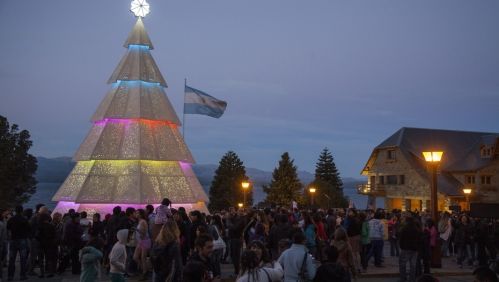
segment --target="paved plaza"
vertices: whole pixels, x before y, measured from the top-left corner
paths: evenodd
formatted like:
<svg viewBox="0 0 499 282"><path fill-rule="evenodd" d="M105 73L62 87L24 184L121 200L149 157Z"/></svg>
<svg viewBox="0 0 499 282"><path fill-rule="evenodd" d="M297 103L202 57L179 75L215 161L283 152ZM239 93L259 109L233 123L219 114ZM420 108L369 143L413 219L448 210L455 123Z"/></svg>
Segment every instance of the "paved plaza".
<svg viewBox="0 0 499 282"><path fill-rule="evenodd" d="M385 256L384 261L384 266L380 268L373 267L372 259L366 273L362 273L357 280L358 282L369 281L392 282L399 281L398 277L399 273L398 261L398 257ZM442 258L442 268L435 269L431 269L432 274L436 276L441 281L473 281L472 273L474 269L471 267L459 268L455 261L455 257ZM33 276L29 276L28 282L32 281L49 282L63 281L68 282L74 282L79 281L79 276L73 275L70 274L70 270L68 269L65 274L56 276L51 278L43 278L43 279ZM233 268L231 264L222 264L222 281L235 281L233 274ZM127 278L127 281L139 281L140 276ZM111 281L103 272L101 279L101 281ZM389 244L385 244L384 254L389 254ZM15 281L19 280L18 274L16 273ZM7 268L4 268L3 272L5 277ZM18 272L19 268L16 268Z"/></svg>

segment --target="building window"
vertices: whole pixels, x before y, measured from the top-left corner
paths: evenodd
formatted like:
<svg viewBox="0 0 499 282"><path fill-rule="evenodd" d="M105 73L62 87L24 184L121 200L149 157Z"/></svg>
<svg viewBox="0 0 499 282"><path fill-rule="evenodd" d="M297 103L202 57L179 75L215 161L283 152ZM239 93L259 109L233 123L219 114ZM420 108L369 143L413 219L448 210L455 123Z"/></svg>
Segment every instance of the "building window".
<svg viewBox="0 0 499 282"><path fill-rule="evenodd" d="M395 160L396 158L396 151L394 150L388 150L387 153L387 159L390 160Z"/></svg>
<svg viewBox="0 0 499 282"><path fill-rule="evenodd" d="M481 184L484 185L490 185L491 183L491 176L489 175L482 175L481 178Z"/></svg>
<svg viewBox="0 0 499 282"><path fill-rule="evenodd" d="M386 181L388 185L397 185L397 175L389 175L386 177Z"/></svg>
<svg viewBox="0 0 499 282"><path fill-rule="evenodd" d="M473 175L467 175L466 174L465 179L466 184L475 184L475 176Z"/></svg>
<svg viewBox="0 0 499 282"><path fill-rule="evenodd" d="M385 176L381 176L377 177L379 178L379 184L385 184L384 177Z"/></svg>
<svg viewBox="0 0 499 282"><path fill-rule="evenodd" d="M493 151L494 148L491 146L482 146L481 149L481 157L484 158L488 158L492 157Z"/></svg>
<svg viewBox="0 0 499 282"><path fill-rule="evenodd" d="M399 184L401 185L405 185L405 175L399 175Z"/></svg>

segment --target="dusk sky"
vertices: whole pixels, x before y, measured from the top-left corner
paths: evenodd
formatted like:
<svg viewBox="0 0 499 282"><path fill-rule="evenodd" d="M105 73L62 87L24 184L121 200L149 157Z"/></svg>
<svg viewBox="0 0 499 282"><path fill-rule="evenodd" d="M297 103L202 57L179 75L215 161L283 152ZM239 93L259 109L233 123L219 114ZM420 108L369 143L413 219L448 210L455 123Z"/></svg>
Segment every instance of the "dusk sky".
<svg viewBox="0 0 499 282"><path fill-rule="evenodd" d="M284 151L288 151L300 170L313 171L319 153L325 147L331 148L342 177L357 177L373 148L401 127L416 127L494 132L499 132L499 0L339 1L267 0L239 1L235 0L183 1L150 0L151 12L143 21L155 47L152 54L169 85L166 91L181 120L182 112L184 77L189 85L228 102L227 112L219 119L194 115L186 115L186 141L198 164L217 163L225 151L235 150L247 167L272 170ZM90 118L111 86L105 83L127 50L122 46L136 19L129 11L130 0L93 0L79 1L57 0L0 0L0 114L32 133L34 155L47 157L72 156L91 127Z"/></svg>

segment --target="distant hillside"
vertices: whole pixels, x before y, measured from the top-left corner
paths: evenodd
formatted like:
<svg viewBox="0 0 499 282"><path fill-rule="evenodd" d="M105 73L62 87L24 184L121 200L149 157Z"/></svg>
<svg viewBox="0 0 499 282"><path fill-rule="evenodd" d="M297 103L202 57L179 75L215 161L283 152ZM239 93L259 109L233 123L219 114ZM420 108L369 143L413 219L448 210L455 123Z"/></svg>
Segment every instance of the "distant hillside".
<svg viewBox="0 0 499 282"><path fill-rule="evenodd" d="M38 165L39 165L36 177L39 183L62 183L73 168L75 164L70 157L48 158L42 157L38 157ZM246 168L247 175L249 176L253 183L254 187L254 201L257 202L261 201L265 198L265 194L263 191L263 185L270 183L272 176L272 172L253 168ZM219 165L211 164L193 164L193 170L198 178L205 191L208 193L215 171ZM363 179L344 178L344 189L355 189L356 185L362 183ZM312 173L305 171L299 171L298 176L304 185L305 185L313 181L314 177ZM51 197L56 190L59 185L53 185L49 186L45 185L38 185L38 189L43 189L46 187L51 187L50 189L54 191L38 191L43 193L52 194L47 197ZM38 197L39 198L43 198L46 196ZM41 201L42 199L37 199Z"/></svg>
<svg viewBox="0 0 499 282"><path fill-rule="evenodd" d="M37 157L38 163L38 167L36 177L39 183L62 183L73 168L75 164L70 157L47 158L43 157Z"/></svg>

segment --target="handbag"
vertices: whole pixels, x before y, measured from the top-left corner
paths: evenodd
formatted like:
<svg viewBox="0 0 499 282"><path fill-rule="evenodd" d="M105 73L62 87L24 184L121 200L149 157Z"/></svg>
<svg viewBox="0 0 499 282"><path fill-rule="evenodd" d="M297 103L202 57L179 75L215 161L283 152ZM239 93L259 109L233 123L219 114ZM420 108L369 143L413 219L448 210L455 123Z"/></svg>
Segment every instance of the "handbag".
<svg viewBox="0 0 499 282"><path fill-rule="evenodd" d="M213 227L218 235L218 239L213 241L214 245L214 250L224 249L226 248L226 244L222 238L216 226Z"/></svg>

